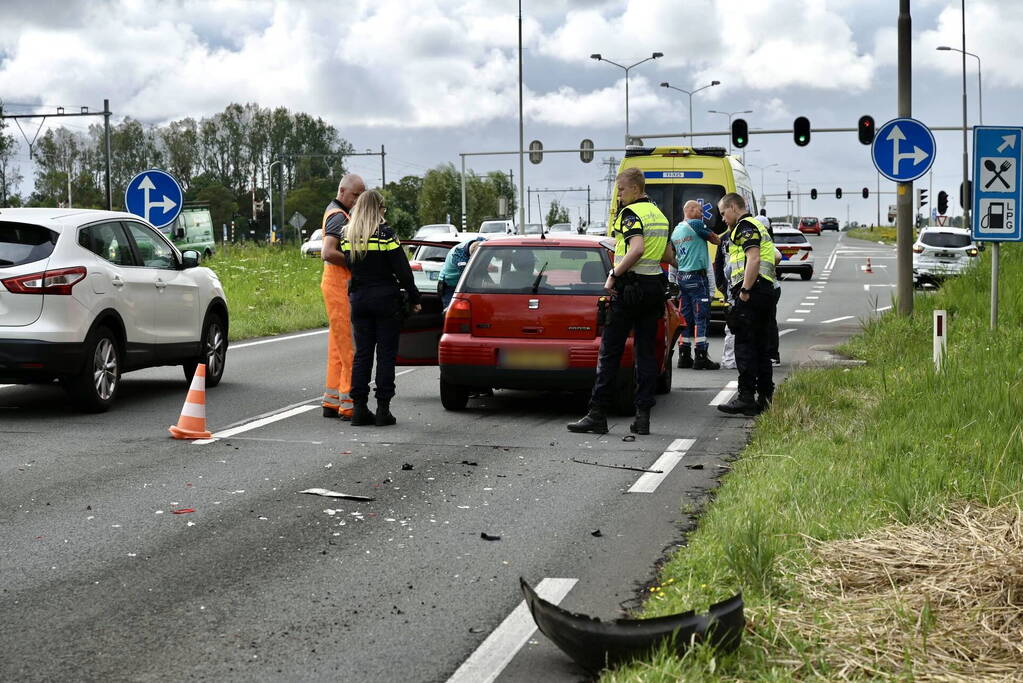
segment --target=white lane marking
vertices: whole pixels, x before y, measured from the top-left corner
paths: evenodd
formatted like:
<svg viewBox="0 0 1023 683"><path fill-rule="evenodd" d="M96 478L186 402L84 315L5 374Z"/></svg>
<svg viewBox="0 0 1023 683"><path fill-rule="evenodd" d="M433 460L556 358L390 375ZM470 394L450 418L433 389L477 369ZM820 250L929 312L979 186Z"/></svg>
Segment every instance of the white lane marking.
<svg viewBox="0 0 1023 683"><path fill-rule="evenodd" d="M212 434L211 438L190 441L194 445L207 445L220 439L227 438L283 420L315 409L320 408L321 397L316 397L295 405L290 406L279 412L262 416ZM395 373L396 377L415 371L419 367L414 367Z"/></svg>
<svg viewBox="0 0 1023 683"><path fill-rule="evenodd" d="M820 297L818 296L806 296L805 299L809 301L814 301L819 300Z"/></svg>
<svg viewBox="0 0 1023 683"><path fill-rule="evenodd" d="M448 680L447 683L491 683L496 680L514 657L536 630L536 626L525 601L522 601L464 662ZM574 578L545 578L535 588L538 595L549 602L559 604L579 580Z"/></svg>
<svg viewBox="0 0 1023 683"><path fill-rule="evenodd" d="M11 384L0 384L0 389L12 387L17 385Z"/></svg>
<svg viewBox="0 0 1023 683"><path fill-rule="evenodd" d="M891 309L893 307L890 305L887 306L875 308L877 312L881 312L886 311Z"/></svg>
<svg viewBox="0 0 1023 683"><path fill-rule="evenodd" d="M888 267L887 265L879 264L871 264L871 270L876 269L874 268L881 269L887 269ZM860 265L860 270L866 272L867 270L867 265Z"/></svg>
<svg viewBox="0 0 1023 683"><path fill-rule="evenodd" d="M798 323L805 322L805 318L788 318L787 317L786 322L793 323L800 322Z"/></svg>
<svg viewBox="0 0 1023 683"><path fill-rule="evenodd" d="M850 315L844 316L831 319L822 321L822 323L826 324L831 323L847 320L854 319L855 316Z"/></svg>
<svg viewBox="0 0 1023 683"><path fill-rule="evenodd" d="M796 331L796 328L787 328L789 329L780 330L779 333L779 337L783 336L792 332Z"/></svg>
<svg viewBox="0 0 1023 683"><path fill-rule="evenodd" d="M715 406L724 403L729 400L736 391L738 386L738 381L730 381L723 390L720 391L711 401L708 405Z"/></svg>
<svg viewBox="0 0 1023 683"><path fill-rule="evenodd" d="M272 338L237 344L230 344L228 348L230 350L245 348L253 346L297 339L316 335L327 334L328 330L324 329L292 335Z"/></svg>
<svg viewBox="0 0 1023 683"><path fill-rule="evenodd" d="M627 492L632 493L653 493L679 463L687 452L695 443L696 439L676 439L660 457L650 466L650 470L660 470L660 473L649 472L642 474L636 482Z"/></svg>
<svg viewBox="0 0 1023 683"><path fill-rule="evenodd" d="M794 313L799 314L807 314L812 312L812 310L808 309L798 309L794 311Z"/></svg>
<svg viewBox="0 0 1023 683"><path fill-rule="evenodd" d="M881 287L889 287L893 288L897 286L894 284L863 284L864 291L868 291L872 287L876 288Z"/></svg>

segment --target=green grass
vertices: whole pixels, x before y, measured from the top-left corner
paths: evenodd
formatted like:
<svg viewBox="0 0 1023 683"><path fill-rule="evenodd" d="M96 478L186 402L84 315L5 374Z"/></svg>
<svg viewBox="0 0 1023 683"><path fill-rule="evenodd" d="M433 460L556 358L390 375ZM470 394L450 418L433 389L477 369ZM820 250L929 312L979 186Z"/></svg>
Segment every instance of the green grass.
<svg viewBox="0 0 1023 683"><path fill-rule="evenodd" d="M855 537L892 521L910 523L935 519L951 501L966 499L990 505L1006 502L1020 504L1023 473L1023 248L1014 245L1003 248L1000 328L989 331L989 260L932 295L917 295L913 317L890 314L866 323L863 332L843 346L843 353L868 361L863 367L797 371L780 386L773 409L758 420L750 443L726 476L687 544L666 562L640 616L650 617L703 608L742 589L753 628L737 653L722 656L700 647L682 659L660 652L649 659L603 674L604 683L723 679L788 680L797 676L834 677L820 657L822 644L805 642L775 624L776 609L799 605L800 591L789 577L809 565L805 536L823 540ZM932 360L932 309L945 308L950 314L948 351L943 371L936 374ZM906 661L903 670L886 672L886 676L913 679L913 661Z"/></svg>
<svg viewBox="0 0 1023 683"><path fill-rule="evenodd" d="M327 322L320 286L323 264L319 258L303 258L295 246L241 246L225 245L220 248L214 256L203 264L216 272L222 283L227 296L230 315L230 339L234 340L279 334L292 331L326 326Z"/></svg>
<svg viewBox="0 0 1023 683"><path fill-rule="evenodd" d="M858 228L849 230L847 234L850 237L887 244L896 244L896 228L893 226L880 226L872 229L866 228Z"/></svg>

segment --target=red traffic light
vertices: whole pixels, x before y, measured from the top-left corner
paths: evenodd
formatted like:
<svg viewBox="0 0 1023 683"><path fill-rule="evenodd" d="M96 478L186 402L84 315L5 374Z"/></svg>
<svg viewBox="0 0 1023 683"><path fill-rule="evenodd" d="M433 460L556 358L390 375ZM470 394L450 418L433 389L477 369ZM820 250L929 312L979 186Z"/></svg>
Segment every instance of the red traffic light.
<svg viewBox="0 0 1023 683"><path fill-rule="evenodd" d="M875 123L873 117L869 115L859 117L857 129L859 142L866 145L872 144L875 134Z"/></svg>

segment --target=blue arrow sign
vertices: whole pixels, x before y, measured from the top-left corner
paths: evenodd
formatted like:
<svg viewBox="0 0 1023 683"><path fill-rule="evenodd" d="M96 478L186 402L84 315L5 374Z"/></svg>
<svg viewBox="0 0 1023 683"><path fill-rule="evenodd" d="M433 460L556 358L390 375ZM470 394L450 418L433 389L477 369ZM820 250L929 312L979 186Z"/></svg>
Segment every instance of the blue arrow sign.
<svg viewBox="0 0 1023 683"><path fill-rule="evenodd" d="M1021 163L1023 159L1023 127L1009 127L976 126L974 130L973 150L972 235L975 240L986 241L1023 241L1023 232L1018 216L1021 204Z"/></svg>
<svg viewBox="0 0 1023 683"><path fill-rule="evenodd" d="M125 206L127 211L143 218L157 228L171 224L180 212L183 199L183 193L177 181L169 174L161 170L151 169L135 176L128 184L125 191Z"/></svg>
<svg viewBox="0 0 1023 683"><path fill-rule="evenodd" d="M933 133L922 123L910 117L890 120L878 130L873 141L871 151L874 164L879 173L890 180L897 182L910 182L926 174L933 164L936 148Z"/></svg>

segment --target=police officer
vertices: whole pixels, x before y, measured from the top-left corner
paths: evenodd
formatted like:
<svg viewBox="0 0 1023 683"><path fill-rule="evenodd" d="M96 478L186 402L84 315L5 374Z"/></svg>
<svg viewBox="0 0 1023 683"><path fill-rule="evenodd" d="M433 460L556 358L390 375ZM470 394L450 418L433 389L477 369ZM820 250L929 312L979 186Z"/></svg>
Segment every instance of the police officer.
<svg viewBox="0 0 1023 683"><path fill-rule="evenodd" d="M390 404L395 392L395 368L404 304L399 285L408 295L411 313L420 311L420 293L415 286L410 264L393 231L384 221L385 205L383 195L374 189L361 195L354 208L340 247L352 272L349 294L355 339L355 351L350 392L353 402L352 425L388 426L397 423L390 411ZM368 409L369 385L375 354L377 360L375 382L376 386L377 410L375 414Z"/></svg>
<svg viewBox="0 0 1023 683"><path fill-rule="evenodd" d="M606 409L611 402L618 370L627 339L634 329L635 368L637 387L635 402L636 416L629 429L636 434L650 434L650 410L655 403L654 392L658 372L654 352L658 321L664 312L667 281L659 263L674 260L674 254L668 242L669 221L645 193L645 177L639 168L626 168L616 178L619 210L612 226L612 234L616 241L614 266L610 271L604 288L611 293L610 318L602 333L596 377L587 415L566 427L573 432L607 433Z"/></svg>
<svg viewBox="0 0 1023 683"><path fill-rule="evenodd" d="M480 235L470 240L460 243L449 251L439 274L438 291L441 295L442 309L446 311L452 300L454 289L466 267L470 257L481 242L486 240L486 236Z"/></svg>
<svg viewBox="0 0 1023 683"><path fill-rule="evenodd" d="M766 226L748 212L744 198L737 193L727 193L719 202L719 211L729 228L727 257L731 271L729 285L734 303L729 315L728 323L735 335L735 358L739 373L738 394L729 402L718 406L719 410L732 414L755 415L766 408L772 400L774 388L770 348L772 340L769 324L776 314L776 303L774 285L776 278L774 245Z"/></svg>

